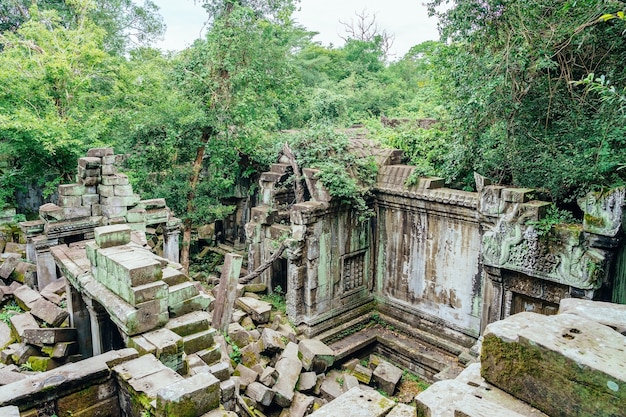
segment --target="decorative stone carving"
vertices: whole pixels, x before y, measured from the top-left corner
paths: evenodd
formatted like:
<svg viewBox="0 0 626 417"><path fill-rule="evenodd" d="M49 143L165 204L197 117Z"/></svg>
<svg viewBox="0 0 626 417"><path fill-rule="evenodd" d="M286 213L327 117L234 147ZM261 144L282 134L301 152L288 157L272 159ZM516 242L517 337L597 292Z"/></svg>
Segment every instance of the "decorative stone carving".
<svg viewBox="0 0 626 417"><path fill-rule="evenodd" d="M621 187L605 192L588 193L585 197L578 200L578 205L584 211L583 231L611 237L616 236L622 226L623 207L624 207L626 195L626 187Z"/></svg>

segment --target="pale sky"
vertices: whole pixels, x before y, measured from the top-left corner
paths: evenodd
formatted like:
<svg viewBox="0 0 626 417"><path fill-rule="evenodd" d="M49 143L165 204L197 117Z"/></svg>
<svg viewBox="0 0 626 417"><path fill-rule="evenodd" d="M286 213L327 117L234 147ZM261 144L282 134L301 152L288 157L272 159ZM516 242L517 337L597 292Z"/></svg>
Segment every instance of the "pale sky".
<svg viewBox="0 0 626 417"><path fill-rule="evenodd" d="M320 33L313 39L325 45L341 46L343 42L340 35L344 35L344 29L339 20L346 22L356 18L355 13L364 11L370 16L375 14L378 28L395 36L392 52L393 60L402 57L412 46L427 40L437 40L436 18L429 18L422 0L303 0L298 4L299 10L294 15L294 19L308 30ZM168 29L163 40L156 45L163 50L180 50L190 45L196 39L205 33L204 25L206 14L200 5L200 1L186 0L153 0L162 9L160 10Z"/></svg>

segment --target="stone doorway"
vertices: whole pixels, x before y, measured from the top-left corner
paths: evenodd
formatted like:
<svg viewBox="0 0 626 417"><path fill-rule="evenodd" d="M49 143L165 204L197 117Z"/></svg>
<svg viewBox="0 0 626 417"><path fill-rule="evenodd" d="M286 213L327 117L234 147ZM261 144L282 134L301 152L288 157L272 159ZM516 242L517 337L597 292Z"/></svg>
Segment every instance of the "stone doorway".
<svg viewBox="0 0 626 417"><path fill-rule="evenodd" d="M557 314L559 306L558 304L553 303L543 300L527 296L517 293L512 293L512 309L511 314L515 314L521 312L533 312L545 315L553 315Z"/></svg>

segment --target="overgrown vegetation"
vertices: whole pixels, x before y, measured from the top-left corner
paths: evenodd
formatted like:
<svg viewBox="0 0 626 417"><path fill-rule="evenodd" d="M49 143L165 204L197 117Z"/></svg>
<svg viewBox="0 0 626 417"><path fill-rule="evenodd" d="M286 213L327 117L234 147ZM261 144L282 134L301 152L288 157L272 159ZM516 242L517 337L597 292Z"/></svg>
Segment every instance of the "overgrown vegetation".
<svg viewBox="0 0 626 417"><path fill-rule="evenodd" d="M261 296L261 300L270 303L274 309L283 314L286 319L286 302L285 295L281 286L277 285L271 293L265 294Z"/></svg>
<svg viewBox="0 0 626 417"><path fill-rule="evenodd" d="M0 320L4 322L8 325L11 325L10 318L14 315L19 314L23 312L22 308L13 300L11 300L4 305L0 310Z"/></svg>

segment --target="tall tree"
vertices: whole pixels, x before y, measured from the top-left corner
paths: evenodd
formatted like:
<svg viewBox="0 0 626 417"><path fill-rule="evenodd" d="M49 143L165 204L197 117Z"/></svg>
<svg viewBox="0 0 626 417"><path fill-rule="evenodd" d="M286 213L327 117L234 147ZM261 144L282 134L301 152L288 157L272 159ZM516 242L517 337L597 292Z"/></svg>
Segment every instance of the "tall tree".
<svg viewBox="0 0 626 417"><path fill-rule="evenodd" d="M195 153L189 172L181 255L181 263L188 269L192 226L201 207L199 202L216 201L215 189L200 193L201 177L204 183L234 184L241 156L254 154L260 129L270 130L285 126L288 122L291 109L295 109L298 101L296 97L297 81L290 66L289 53L300 32L294 29L291 19L294 3L289 0L262 1L258 0L245 1L226 0L206 2L206 7L211 17L211 27L205 40L196 42L190 49L182 54L178 71L178 84L188 97L200 99L204 104L206 123L196 142ZM224 155L230 155L227 162Z"/></svg>
<svg viewBox="0 0 626 417"><path fill-rule="evenodd" d="M625 130L623 120L606 107L600 106L599 98L575 83L591 72L601 73L614 82L623 85L626 78L623 62L626 57L626 40L622 35L623 27L611 21L600 24L598 18L608 12L624 9L622 1L577 1L465 0L449 1L437 0L430 3L432 13L444 2L450 5L439 13L442 37L452 42L448 48L443 48L434 60L440 71L439 80L442 89L449 101L450 119L447 124L456 134L455 152L449 163L449 175L461 181L470 181L472 171L476 170L501 182L525 186L547 188L555 200L570 200L594 187L622 184L625 172L617 169L626 156L623 145Z"/></svg>

